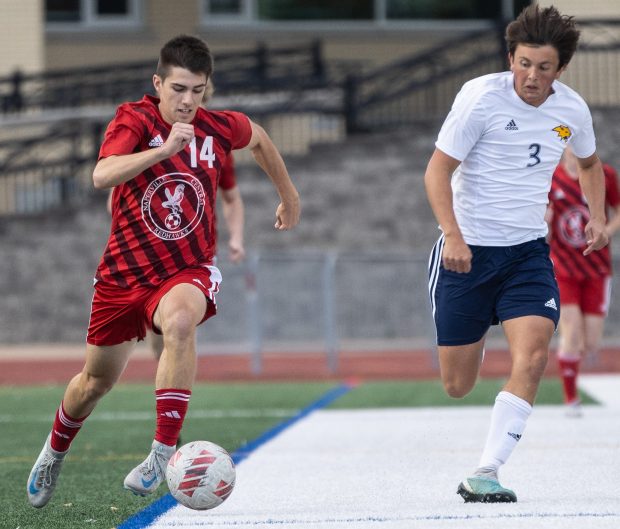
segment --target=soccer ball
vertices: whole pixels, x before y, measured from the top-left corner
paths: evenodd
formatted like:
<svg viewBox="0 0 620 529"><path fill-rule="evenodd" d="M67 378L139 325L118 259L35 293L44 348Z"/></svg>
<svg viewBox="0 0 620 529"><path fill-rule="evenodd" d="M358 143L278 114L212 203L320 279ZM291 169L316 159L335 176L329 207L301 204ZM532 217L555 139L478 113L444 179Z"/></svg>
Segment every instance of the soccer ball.
<svg viewBox="0 0 620 529"><path fill-rule="evenodd" d="M165 222L166 227L170 230L174 230L178 229L181 224L182 219L181 219L180 215L179 215L175 213L171 213L166 216L164 223Z"/></svg>
<svg viewBox="0 0 620 529"><path fill-rule="evenodd" d="M166 478L171 495L181 504L191 509L204 510L211 509L219 505L229 497L234 487L236 474L234 464L228 452L223 448L209 441L195 441L184 445L177 450L168 463L166 471Z"/></svg>

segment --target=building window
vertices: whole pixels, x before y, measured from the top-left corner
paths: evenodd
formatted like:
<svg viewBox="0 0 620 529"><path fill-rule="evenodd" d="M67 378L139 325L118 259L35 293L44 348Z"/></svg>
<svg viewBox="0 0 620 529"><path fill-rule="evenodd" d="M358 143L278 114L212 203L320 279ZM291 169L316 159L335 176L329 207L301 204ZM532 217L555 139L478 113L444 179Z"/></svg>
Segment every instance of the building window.
<svg viewBox="0 0 620 529"><path fill-rule="evenodd" d="M119 27L136 26L141 24L141 0L45 0L45 12L47 27L52 28L56 27L63 29L100 26L105 27Z"/></svg>
<svg viewBox="0 0 620 529"><path fill-rule="evenodd" d="M524 7L530 4L531 0L514 0L490 2L486 0L391 0L379 0L385 3L385 14L387 19L395 20L412 19L453 20L474 19L489 19L512 18L519 14Z"/></svg>
<svg viewBox="0 0 620 529"><path fill-rule="evenodd" d="M252 21L253 17L253 11L254 3L250 0L202 0L202 19L205 24L216 22L219 23L247 23Z"/></svg>
<svg viewBox="0 0 620 529"><path fill-rule="evenodd" d="M81 19L81 0L46 0L45 8L46 12L46 22L79 22Z"/></svg>
<svg viewBox="0 0 620 529"><path fill-rule="evenodd" d="M337 20L372 20L374 15L374 0L340 0L336 2L329 0L318 0L311 2L304 0L258 0L258 18L262 20L287 20L294 21Z"/></svg>
<svg viewBox="0 0 620 529"><path fill-rule="evenodd" d="M241 0L210 0L208 3L208 10L212 15L219 16L241 15L243 12L243 6L244 2Z"/></svg>
<svg viewBox="0 0 620 529"><path fill-rule="evenodd" d="M403 22L415 20L490 20L514 18L532 0L508 0L498 1L478 0L299 0L202 0L203 22L207 24L220 21L239 22L302 22L325 21L374 22Z"/></svg>

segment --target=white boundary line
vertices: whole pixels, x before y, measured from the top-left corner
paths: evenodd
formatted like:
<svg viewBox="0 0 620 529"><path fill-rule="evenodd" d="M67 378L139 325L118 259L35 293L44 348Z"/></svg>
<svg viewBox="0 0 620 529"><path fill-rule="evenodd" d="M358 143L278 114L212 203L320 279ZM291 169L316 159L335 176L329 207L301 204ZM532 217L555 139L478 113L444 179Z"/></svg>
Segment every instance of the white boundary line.
<svg viewBox="0 0 620 529"><path fill-rule="evenodd" d="M561 406L536 406L520 445L502 471L502 482L517 492L520 501L515 504L465 504L455 492L458 482L472 471L478 461L488 426L490 408L457 408L319 411L299 422L261 447L239 466L236 489L228 501L213 511L197 512L181 507L172 508L149 527L154 529L177 528L285 527L289 529L409 529L413 528L480 529L497 528L506 529L615 529L620 526L620 463L620 409L607 400L604 406L587 406L581 419L567 419Z"/></svg>

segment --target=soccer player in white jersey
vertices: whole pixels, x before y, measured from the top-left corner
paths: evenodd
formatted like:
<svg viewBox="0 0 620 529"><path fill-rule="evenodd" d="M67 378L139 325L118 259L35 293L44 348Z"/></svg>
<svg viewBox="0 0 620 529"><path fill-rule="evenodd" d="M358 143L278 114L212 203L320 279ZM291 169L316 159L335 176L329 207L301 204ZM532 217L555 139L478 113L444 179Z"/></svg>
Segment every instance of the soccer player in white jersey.
<svg viewBox="0 0 620 529"><path fill-rule="evenodd" d="M510 349L512 364L509 379L495 400L488 435L477 470L459 484L457 491L466 502L516 502L516 493L499 484L498 473L522 436L547 362L550 341L559 320L559 294L545 237L547 230L545 215L552 175L565 148L570 145L578 158L581 184L590 210L590 220L585 229L587 241L586 255L607 245L604 206L604 175L596 150L591 114L581 96L558 80L576 50L579 36L573 17L563 16L553 7L543 8L530 4L506 29L510 71L480 77L465 83L442 127L424 177L428 198L442 232L429 260L429 289L436 328L441 377L447 394L458 399L469 393L475 384L483 356L486 333L491 325L501 322Z"/></svg>

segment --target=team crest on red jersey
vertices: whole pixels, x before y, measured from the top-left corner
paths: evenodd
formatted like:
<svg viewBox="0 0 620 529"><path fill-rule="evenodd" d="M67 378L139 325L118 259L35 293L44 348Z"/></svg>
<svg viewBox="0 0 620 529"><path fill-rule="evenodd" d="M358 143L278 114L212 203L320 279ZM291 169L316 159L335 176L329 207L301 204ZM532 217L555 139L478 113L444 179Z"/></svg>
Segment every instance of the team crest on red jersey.
<svg viewBox="0 0 620 529"><path fill-rule="evenodd" d="M576 206L563 213L559 220L558 225L562 239L569 245L576 248L580 248L586 245L586 238L584 228L589 220L589 214L588 209L584 206Z"/></svg>
<svg viewBox="0 0 620 529"><path fill-rule="evenodd" d="M151 182L147 188L142 199L142 217L149 230L162 240L174 240L183 238L193 231L200 222L205 211L205 191L200 181L192 175L185 173L171 173L162 176Z"/></svg>

